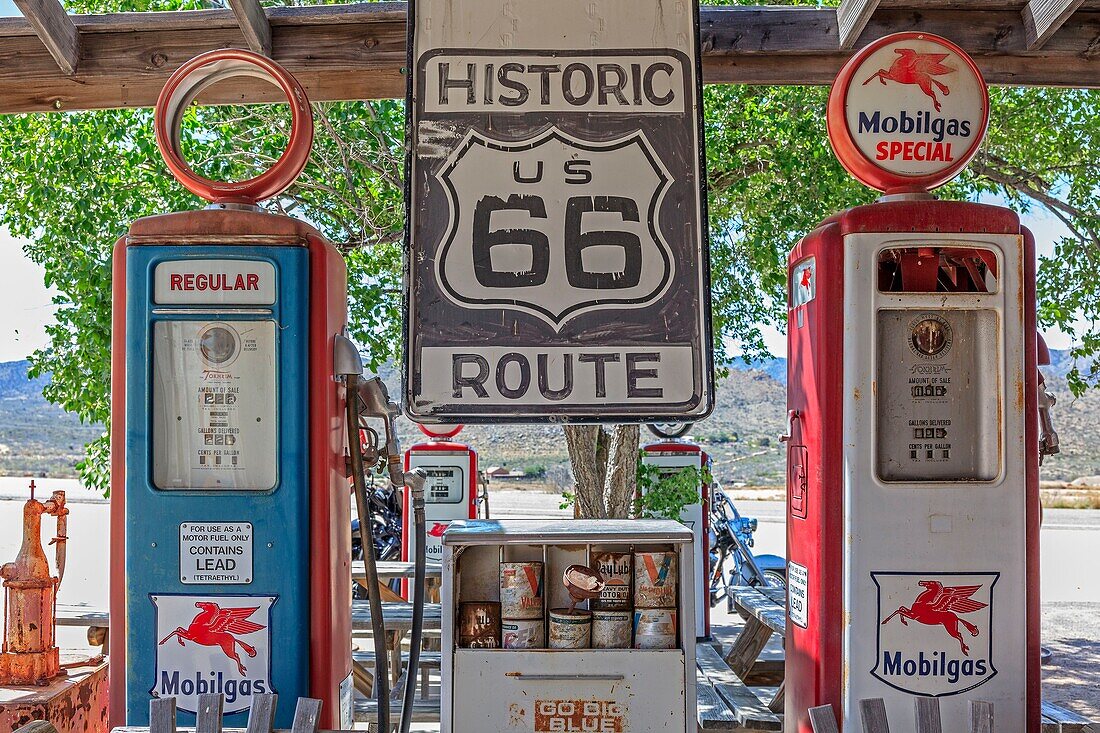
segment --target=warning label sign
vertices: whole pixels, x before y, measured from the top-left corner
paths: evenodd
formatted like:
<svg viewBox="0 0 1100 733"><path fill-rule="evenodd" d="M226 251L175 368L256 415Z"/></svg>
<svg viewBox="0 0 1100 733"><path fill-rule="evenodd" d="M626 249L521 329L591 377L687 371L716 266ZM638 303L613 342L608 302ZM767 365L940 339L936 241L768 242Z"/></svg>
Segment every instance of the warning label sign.
<svg viewBox="0 0 1100 733"><path fill-rule="evenodd" d="M252 582L253 558L253 528L251 522L182 522L180 526L180 580L186 584L247 584Z"/></svg>

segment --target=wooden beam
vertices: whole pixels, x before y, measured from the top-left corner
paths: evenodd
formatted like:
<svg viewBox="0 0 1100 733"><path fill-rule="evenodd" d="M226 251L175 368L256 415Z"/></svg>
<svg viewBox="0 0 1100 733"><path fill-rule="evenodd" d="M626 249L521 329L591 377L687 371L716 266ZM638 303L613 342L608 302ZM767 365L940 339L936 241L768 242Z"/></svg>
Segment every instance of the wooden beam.
<svg viewBox="0 0 1100 733"><path fill-rule="evenodd" d="M1022 11L1027 50L1034 50L1046 43L1049 39L1069 18L1082 4L1084 0L1029 0Z"/></svg>
<svg viewBox="0 0 1100 733"><path fill-rule="evenodd" d="M210 49L242 46L241 32L233 13L227 10L71 15L82 40L83 56L76 76L63 75L36 37L35 30L24 19L0 19L0 113L151 106L170 73L196 54ZM405 3L369 3L266 8L272 32L273 58L298 76L313 101L404 97L405 84ZM918 30L947 36L972 54L990 83L1100 88L1100 10L1080 9L1073 20L1038 50L1027 49L1020 7L968 11L890 6L883 0L856 41L856 48L895 30ZM704 6L700 26L704 81L711 83L781 84L829 84L851 53L840 49L836 11L830 8L779 6ZM233 80L212 87L200 102L281 101L281 92L267 84Z"/></svg>
<svg viewBox="0 0 1100 733"><path fill-rule="evenodd" d="M863 31L879 4L879 0L842 0L841 4L836 8L838 28L840 39L839 47L844 50L851 49Z"/></svg>
<svg viewBox="0 0 1100 733"><path fill-rule="evenodd" d="M64 74L71 75L75 73L80 63L81 43L79 34L72 20L58 0L14 0L16 4L25 18Z"/></svg>
<svg viewBox="0 0 1100 733"><path fill-rule="evenodd" d="M270 57L272 52L272 33L270 24L259 0L227 0L250 49L255 52Z"/></svg>

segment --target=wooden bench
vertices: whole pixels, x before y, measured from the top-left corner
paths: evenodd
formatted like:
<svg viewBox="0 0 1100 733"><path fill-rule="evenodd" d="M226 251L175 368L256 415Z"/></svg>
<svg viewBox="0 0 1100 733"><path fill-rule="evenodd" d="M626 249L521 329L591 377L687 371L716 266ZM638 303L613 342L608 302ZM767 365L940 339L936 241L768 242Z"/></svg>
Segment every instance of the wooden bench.
<svg viewBox="0 0 1100 733"><path fill-rule="evenodd" d="M1050 702L1044 701L1041 706L1042 720L1042 733L1081 733L1091 726L1093 722L1069 710Z"/></svg>
<svg viewBox="0 0 1100 733"><path fill-rule="evenodd" d="M714 648L705 644L696 646L697 684L697 727L699 731L714 730L740 731L745 729L760 730L782 730L782 719L771 710L730 668Z"/></svg>
<svg viewBox="0 0 1100 733"><path fill-rule="evenodd" d="M1090 721L1068 710L1049 702L1042 702L1041 733L1080 733L1091 725ZM944 730L962 729L961 721L949 721L945 727L942 723L939 708L940 704L937 698L915 697L914 702L917 733L940 733ZM859 700L859 714L862 730L868 733L888 733L889 728L884 701L880 698ZM978 733L992 733L995 711L992 703L978 700L969 700L969 730ZM835 713L830 704L810 709L809 714L812 728L815 733L836 733L838 729Z"/></svg>
<svg viewBox="0 0 1100 733"><path fill-rule="evenodd" d="M785 598L783 589L737 586L730 591L735 606L748 616L744 627L727 654L724 660L741 681L746 680L774 632L785 638L786 626L786 612L784 606L774 598ZM779 687L767 706L773 712L783 711L785 684L781 678Z"/></svg>
<svg viewBox="0 0 1100 733"><path fill-rule="evenodd" d="M373 673L376 656L373 651L354 651L352 655L356 687L368 697L373 697ZM422 651L419 660L419 665L421 692L421 699L427 699L429 695L430 669L441 669L441 651ZM402 669L401 674L405 674L408 663L408 657L404 655L401 659Z"/></svg>
<svg viewBox="0 0 1100 733"><path fill-rule="evenodd" d="M83 605L57 604L56 609L56 626L87 627L87 638L90 645L102 647L102 654L108 654L109 636L109 617L107 611Z"/></svg>
<svg viewBox="0 0 1100 733"><path fill-rule="evenodd" d="M377 700L358 697L354 703L354 720L358 723L368 723L368 730L377 733L390 733L378 730L376 720L378 705ZM426 700L418 700L414 703L412 723L438 723L440 719L441 702L439 698L431 698ZM401 706L400 700L391 702L391 727L396 728L396 722L400 720Z"/></svg>

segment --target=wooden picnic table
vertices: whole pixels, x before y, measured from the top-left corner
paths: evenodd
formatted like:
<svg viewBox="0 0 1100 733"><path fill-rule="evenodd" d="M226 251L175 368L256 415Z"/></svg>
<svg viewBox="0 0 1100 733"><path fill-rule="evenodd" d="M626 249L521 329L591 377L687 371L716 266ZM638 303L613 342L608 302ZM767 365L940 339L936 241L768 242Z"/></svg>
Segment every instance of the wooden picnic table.
<svg viewBox="0 0 1100 733"><path fill-rule="evenodd" d="M109 641L109 616L106 610L96 608L84 605L64 604L56 604L56 626L87 627L87 640L90 645L101 647L104 654L106 654Z"/></svg>
<svg viewBox="0 0 1100 733"><path fill-rule="evenodd" d="M415 572L415 566L413 562L395 561L379 561L377 565L379 589L383 601L400 602L406 600L391 589L388 584L391 580L412 580ZM428 601L438 602L442 573L441 564L429 562L426 566L426 588ZM366 570L364 561L352 561L352 580L361 586L366 587Z"/></svg>
<svg viewBox="0 0 1100 733"><path fill-rule="evenodd" d="M379 580L386 581L397 579L412 579L414 575L414 563L401 561L380 561L376 563ZM365 581L366 577L365 563L360 560L352 560L352 577L356 582ZM427 562L426 567L426 576L430 579L439 579L442 575L441 563Z"/></svg>
<svg viewBox="0 0 1100 733"><path fill-rule="evenodd" d="M774 632L785 638L786 622L785 595L783 589L739 586L730 590L735 607L748 617L744 627L724 659L730 668L741 680L745 680ZM785 682L781 681L780 685L767 707L774 712L783 712Z"/></svg>
<svg viewBox="0 0 1100 733"><path fill-rule="evenodd" d="M401 649L406 635L411 632L412 624L413 604L405 602L383 602L382 606L387 638L386 645L388 652L391 683L395 688L401 683L402 675ZM369 602L365 600L354 600L352 606L352 631L372 631ZM369 696L373 695L373 670L367 669L363 662L353 659L353 674L356 688L365 695ZM436 631L441 629L441 606L437 603L426 603L424 610L424 631Z"/></svg>

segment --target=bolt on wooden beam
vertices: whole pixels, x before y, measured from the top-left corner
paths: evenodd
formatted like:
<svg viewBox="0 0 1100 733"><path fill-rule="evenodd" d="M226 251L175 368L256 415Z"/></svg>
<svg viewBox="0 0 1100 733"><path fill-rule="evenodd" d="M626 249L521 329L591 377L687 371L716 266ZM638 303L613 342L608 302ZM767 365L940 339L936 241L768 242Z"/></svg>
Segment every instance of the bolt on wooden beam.
<svg viewBox="0 0 1100 733"><path fill-rule="evenodd" d="M58 0L14 0L23 15L32 26L40 39L63 72L67 75L75 74L79 65L81 53L81 38L74 23Z"/></svg>
<svg viewBox="0 0 1100 733"><path fill-rule="evenodd" d="M1069 18L1083 4L1083 0L1029 0L1022 12L1027 50L1034 50L1040 48Z"/></svg>
<svg viewBox="0 0 1100 733"><path fill-rule="evenodd" d="M272 33L270 23L259 0L228 0L229 5L233 12L250 49L270 58L272 54Z"/></svg>

